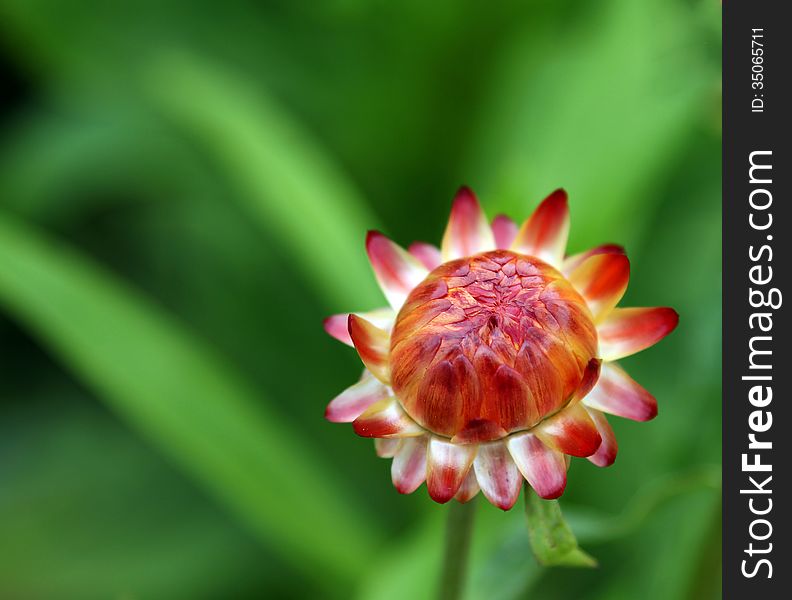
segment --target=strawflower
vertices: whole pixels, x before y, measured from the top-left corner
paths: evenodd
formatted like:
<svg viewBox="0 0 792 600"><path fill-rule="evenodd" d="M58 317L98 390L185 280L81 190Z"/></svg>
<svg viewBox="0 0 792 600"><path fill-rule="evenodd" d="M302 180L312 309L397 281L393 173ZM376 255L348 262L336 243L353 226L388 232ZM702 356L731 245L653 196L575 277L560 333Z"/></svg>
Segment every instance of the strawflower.
<svg viewBox="0 0 792 600"><path fill-rule="evenodd" d="M600 467L611 466L617 455L617 441L604 413L644 422L657 416L657 400L615 362L655 344L677 326L678 314L671 308L616 308L627 287L630 265L622 247L606 244L572 256L564 256L570 224L566 192L559 190L547 197L520 227L502 215L489 224L473 192L463 187L455 198L440 249L425 243L415 243L406 251L377 231L368 233L366 247L375 275L391 307L365 312L336 315L325 320L327 333L356 349L365 367L361 380L338 395L327 407L326 418L334 422L351 422L357 435L374 438L378 455L392 459L392 480L399 493L412 493L425 481L431 498L442 504L452 499L465 503L481 491L491 503L506 511L514 505L525 479L541 498L557 498L564 492L570 456L584 457Z"/></svg>

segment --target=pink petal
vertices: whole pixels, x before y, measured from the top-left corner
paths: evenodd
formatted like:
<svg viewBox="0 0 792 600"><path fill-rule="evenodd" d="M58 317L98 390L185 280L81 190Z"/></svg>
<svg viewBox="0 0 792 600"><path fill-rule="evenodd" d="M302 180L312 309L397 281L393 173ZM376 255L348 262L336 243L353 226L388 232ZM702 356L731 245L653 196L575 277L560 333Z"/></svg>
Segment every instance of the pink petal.
<svg viewBox="0 0 792 600"><path fill-rule="evenodd" d="M510 437L507 443L508 449L518 469L540 497L547 499L553 499L561 496L566 486L566 475L567 469L565 459L563 454L548 447L535 435L531 433L522 433Z"/></svg>
<svg viewBox="0 0 792 600"><path fill-rule="evenodd" d="M414 257L402 248L377 231L370 231L367 236L366 243L366 249L378 282L390 305L396 310L400 309L409 293L425 278L428 273L427 269Z"/></svg>
<svg viewBox="0 0 792 600"><path fill-rule="evenodd" d="M422 242L415 242L408 247L408 252L416 258L430 271L434 269L442 263L440 250L434 245Z"/></svg>
<svg viewBox="0 0 792 600"><path fill-rule="evenodd" d="M474 498L478 493L480 489L474 470L471 469L454 497L454 499L463 504L468 502Z"/></svg>
<svg viewBox="0 0 792 600"><path fill-rule="evenodd" d="M559 269L562 264L570 226L567 196L565 190L559 189L550 194L537 208L528 220L524 222L511 246L512 250L524 254L536 257Z"/></svg>
<svg viewBox="0 0 792 600"><path fill-rule="evenodd" d="M496 246L497 249L509 249L517 235L518 229L517 225L509 218L503 215L497 215L492 223L492 228Z"/></svg>
<svg viewBox="0 0 792 600"><path fill-rule="evenodd" d="M630 267L629 261L625 255L619 254L597 254L586 259L571 273L569 280L576 289L585 299L595 321L599 320L604 317L618 304L625 292L629 281Z"/></svg>
<svg viewBox="0 0 792 600"><path fill-rule="evenodd" d="M389 395L385 386L367 370L359 382L349 387L331 401L326 408L325 417L328 421L339 423L353 422L358 417L371 405Z"/></svg>
<svg viewBox="0 0 792 600"><path fill-rule="evenodd" d="M392 458L395 454L401 442L400 438L375 438L374 440L376 455L382 458Z"/></svg>
<svg viewBox="0 0 792 600"><path fill-rule="evenodd" d="M647 421L653 419L657 414L657 401L652 395L635 381L620 367L614 363L604 363L597 384L584 399L583 403L592 408L611 414L637 421Z"/></svg>
<svg viewBox="0 0 792 600"><path fill-rule="evenodd" d="M567 407L555 415L547 419L535 428L536 434L544 443L565 454L580 457L587 457L595 453L601 444L601 437L594 423L582 405L578 403Z"/></svg>
<svg viewBox="0 0 792 600"><path fill-rule="evenodd" d="M352 423L356 433L362 437L385 438L392 438L411 437L421 435L426 432L412 420L403 410L397 401L393 398L387 398L372 405Z"/></svg>
<svg viewBox="0 0 792 600"><path fill-rule="evenodd" d="M348 323L349 313L341 313L326 318L323 323L325 331L333 337L350 346L354 346L348 330ZM396 316L393 310L389 307L366 312L353 313L362 317L370 322L378 328L388 331L391 329Z"/></svg>
<svg viewBox="0 0 792 600"><path fill-rule="evenodd" d="M426 480L427 466L427 435L411 438L406 438L400 442L392 463L391 473L393 483L399 493L408 494L416 490Z"/></svg>
<svg viewBox="0 0 792 600"><path fill-rule="evenodd" d="M457 445L434 436L429 443L429 448L427 478L427 485L430 496L438 503L445 503L452 499L458 492L470 469L476 450L476 445Z"/></svg>
<svg viewBox="0 0 792 600"><path fill-rule="evenodd" d="M584 261L589 257L601 254L626 254L622 246L615 244L605 244L568 257L563 261L562 272L567 277Z"/></svg>
<svg viewBox="0 0 792 600"><path fill-rule="evenodd" d="M615 435L604 414L596 410L588 409L588 412L596 426L602 439L601 444L596 453L588 457L589 461L598 466L605 467L612 465L616 458L618 447Z"/></svg>
<svg viewBox="0 0 792 600"><path fill-rule="evenodd" d="M679 316L673 309L664 307L656 308L624 308L614 309L598 327L600 355L603 360L612 361L634 354L653 345L663 338L677 327Z"/></svg>
<svg viewBox="0 0 792 600"><path fill-rule="evenodd" d="M501 441L480 445L473 464L477 479L483 493L492 504L503 510L509 510L515 503L519 495L522 483L522 477L505 444Z"/></svg>
<svg viewBox="0 0 792 600"><path fill-rule="evenodd" d="M454 200L448 224L441 244L441 254L444 262L455 259L474 255L489 250L495 249L495 242L492 230L481 207L474 193L468 187L462 187L458 192Z"/></svg>
<svg viewBox="0 0 792 600"><path fill-rule="evenodd" d="M388 385L390 376L390 369L388 359L389 355L390 335L385 331L376 327L364 318L351 314L348 319L348 330L354 346L367 369L378 379Z"/></svg>

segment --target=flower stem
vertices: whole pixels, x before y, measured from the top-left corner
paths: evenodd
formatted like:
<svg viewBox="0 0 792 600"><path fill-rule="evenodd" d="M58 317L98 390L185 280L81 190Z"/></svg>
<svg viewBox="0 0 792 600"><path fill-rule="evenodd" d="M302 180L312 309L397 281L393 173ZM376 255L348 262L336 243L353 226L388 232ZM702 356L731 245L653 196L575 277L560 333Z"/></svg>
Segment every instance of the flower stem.
<svg viewBox="0 0 792 600"><path fill-rule="evenodd" d="M471 539L475 510L475 499L466 503L452 502L449 508L447 523L443 569L438 596L439 600L459 600L462 596L467 574L466 570Z"/></svg>

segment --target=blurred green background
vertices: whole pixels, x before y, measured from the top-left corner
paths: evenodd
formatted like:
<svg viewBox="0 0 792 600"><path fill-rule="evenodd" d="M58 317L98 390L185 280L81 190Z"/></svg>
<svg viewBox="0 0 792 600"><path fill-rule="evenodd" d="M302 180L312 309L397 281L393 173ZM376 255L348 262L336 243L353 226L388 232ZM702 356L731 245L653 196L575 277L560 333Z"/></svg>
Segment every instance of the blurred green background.
<svg viewBox="0 0 792 600"><path fill-rule="evenodd" d="M360 373L357 355L322 332L321 319L330 313L383 305L362 249L366 229L379 228L404 245L415 239L439 242L455 188L464 182L474 187L491 217L502 211L521 221L552 188L569 190L573 221L569 251L608 241L626 245L634 269L626 305L674 305L682 315L679 330L655 348L625 361L628 370L660 399L660 417L646 425L614 419L621 455L608 470L574 458L562 506L582 544L601 564L594 570L538 569L530 554L521 508L505 514L480 501L468 598L699 599L720 596L720 3L715 0L504 1L500 3L332 0L305 3L1 0L0 67L3 75L0 166L0 598L433 598L446 512L421 491L403 498L390 486L389 465L347 427L324 422L324 405Z"/></svg>

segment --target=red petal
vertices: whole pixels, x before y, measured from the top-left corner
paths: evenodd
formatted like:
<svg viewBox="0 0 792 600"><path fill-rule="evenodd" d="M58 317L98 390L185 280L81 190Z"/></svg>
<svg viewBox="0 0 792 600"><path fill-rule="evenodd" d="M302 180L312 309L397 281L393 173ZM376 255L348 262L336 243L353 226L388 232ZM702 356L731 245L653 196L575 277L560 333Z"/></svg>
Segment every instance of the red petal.
<svg viewBox="0 0 792 600"><path fill-rule="evenodd" d="M394 398L387 398L372 405L360 416L353 423L353 427L356 433L362 437L385 438L412 437L424 434L425 430L416 424L403 410Z"/></svg>
<svg viewBox="0 0 792 600"><path fill-rule="evenodd" d="M359 316L351 314L348 319L348 331L355 347L366 368L378 379L384 383L389 384L390 372L388 361L390 337L387 332L374 326L373 324Z"/></svg>
<svg viewBox="0 0 792 600"><path fill-rule="evenodd" d="M463 401L452 365L449 361L444 360L436 363L427 370L420 385L418 395L418 404L419 412L413 412L417 419L438 434L449 435L458 429L458 422L463 412Z"/></svg>
<svg viewBox="0 0 792 600"><path fill-rule="evenodd" d="M360 381L346 389L329 403L325 412L325 418L329 421L339 423L351 422L358 418L369 406L385 398L389 395L385 386L378 380L372 376L370 372L366 371Z"/></svg>
<svg viewBox="0 0 792 600"><path fill-rule="evenodd" d="M420 242L415 242L408 247L408 252L416 258L430 271L440 265L442 261L440 250L435 246L431 244Z"/></svg>
<svg viewBox="0 0 792 600"><path fill-rule="evenodd" d="M562 341L538 327L531 327L523 330L524 341L515 359L514 368L523 376L531 395L531 404L534 409L534 415L537 419L544 415L554 413L560 408L579 385L581 375L580 368L574 356L567 348Z"/></svg>
<svg viewBox="0 0 792 600"><path fill-rule="evenodd" d="M614 363L604 363L602 369L598 383L582 401L588 406L607 413L637 421L647 421L653 419L657 414L657 402L654 397L627 374L624 370Z"/></svg>
<svg viewBox="0 0 792 600"><path fill-rule="evenodd" d="M476 445L457 445L434 437L429 443L427 482L428 491L433 500L439 503L445 503L452 499L457 493L469 471L476 451Z"/></svg>
<svg viewBox="0 0 792 600"><path fill-rule="evenodd" d="M656 308L626 308L614 309L598 327L600 355L603 360L610 361L632 355L653 345L663 338L677 327L679 316L673 309L664 307Z"/></svg>
<svg viewBox="0 0 792 600"><path fill-rule="evenodd" d="M572 397L572 401L578 401L587 396L596 384L600 376L602 361L598 359L591 359L588 363L579 386Z"/></svg>
<svg viewBox="0 0 792 600"><path fill-rule="evenodd" d="M560 189L550 194L537 208L531 216L521 227L511 247L514 251L536 257L559 269L562 263L569 231L569 215L567 195L564 190Z"/></svg>
<svg viewBox="0 0 792 600"><path fill-rule="evenodd" d="M522 477L507 448L503 441L480 445L474 463L474 468L477 479L483 493L492 504L503 510L509 510L515 503L519 495L522 482Z"/></svg>
<svg viewBox="0 0 792 600"><path fill-rule="evenodd" d="M529 427L539 418L535 408L530 402L530 393L521 375L511 367L501 364L501 360L490 347L482 344L478 347L474 356L473 364L480 383L480 393L481 403L478 416L470 413L465 416L496 422L507 431Z"/></svg>
<svg viewBox="0 0 792 600"><path fill-rule="evenodd" d="M497 249L509 249L517 235L518 229L517 225L510 219L502 214L495 217L492 223L492 228L496 246Z"/></svg>
<svg viewBox="0 0 792 600"><path fill-rule="evenodd" d="M589 257L601 254L625 254L625 250L622 246L614 244L605 244L568 257L564 260L562 270L563 274L568 277L573 271Z"/></svg>
<svg viewBox="0 0 792 600"><path fill-rule="evenodd" d="M596 453L587 458L594 464L601 467L606 467L612 465L616 458L618 447L615 435L605 416L600 411L589 409L588 412L596 426L602 439L601 444Z"/></svg>
<svg viewBox="0 0 792 600"><path fill-rule="evenodd" d="M484 251L495 249L495 242L492 230L481 207L474 193L468 187L462 187L458 192L454 200L448 224L442 241L441 250L442 258L444 262L455 259L474 255Z"/></svg>
<svg viewBox="0 0 792 600"><path fill-rule="evenodd" d="M588 258L570 274L569 280L586 301L596 322L604 317L618 304L625 292L629 281L630 267L629 261L625 255L619 254L598 254Z"/></svg>
<svg viewBox="0 0 792 600"><path fill-rule="evenodd" d="M421 436L402 440L392 462L391 474L393 483L399 493L408 494L416 490L426 480L427 466L427 436Z"/></svg>
<svg viewBox="0 0 792 600"><path fill-rule="evenodd" d="M498 399L499 413L499 423L508 431L512 431L534 421L534 414L529 414L528 405L529 391L524 381L518 372L506 365L501 365L495 373L494 384L494 390Z"/></svg>
<svg viewBox="0 0 792 600"><path fill-rule="evenodd" d="M484 419L475 419L467 422L463 429L452 438L452 443L464 444L477 443L487 441L500 439L506 436L508 432L495 422Z"/></svg>
<svg viewBox="0 0 792 600"><path fill-rule="evenodd" d="M522 433L511 437L508 441L508 449L518 468L527 481L540 497L547 499L553 499L561 496L566 486L566 466L565 459L563 454L548 447L537 437L531 433Z"/></svg>
<svg viewBox="0 0 792 600"><path fill-rule="evenodd" d="M427 269L414 257L402 248L377 231L370 231L367 236L366 243L366 249L378 282L390 304L396 310L400 309L410 291L422 281L428 273Z"/></svg>
<svg viewBox="0 0 792 600"><path fill-rule="evenodd" d="M601 437L594 423L582 405L576 404L568 407L541 423L536 429L536 433L544 443L565 454L581 457L587 457L595 453L601 444Z"/></svg>

